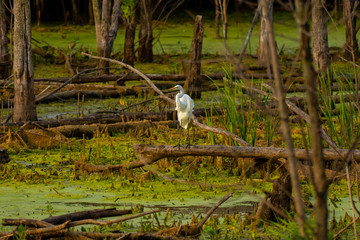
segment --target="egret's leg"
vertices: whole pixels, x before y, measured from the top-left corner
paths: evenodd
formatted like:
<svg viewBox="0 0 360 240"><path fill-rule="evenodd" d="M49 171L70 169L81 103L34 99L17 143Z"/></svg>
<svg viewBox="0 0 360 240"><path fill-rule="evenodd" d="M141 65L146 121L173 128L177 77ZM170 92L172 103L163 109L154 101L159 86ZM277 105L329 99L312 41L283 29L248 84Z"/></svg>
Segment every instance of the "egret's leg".
<svg viewBox="0 0 360 240"><path fill-rule="evenodd" d="M180 151L180 145L181 147L180 143L181 133L181 128L179 120L178 122L178 126L179 132L178 130L179 134L179 139L178 144L174 146L175 147L173 148L178 147Z"/></svg>
<svg viewBox="0 0 360 240"><path fill-rule="evenodd" d="M191 144L190 143L190 134L189 133L190 127L188 127L188 134L187 132L188 143L186 147L186 148L190 149Z"/></svg>

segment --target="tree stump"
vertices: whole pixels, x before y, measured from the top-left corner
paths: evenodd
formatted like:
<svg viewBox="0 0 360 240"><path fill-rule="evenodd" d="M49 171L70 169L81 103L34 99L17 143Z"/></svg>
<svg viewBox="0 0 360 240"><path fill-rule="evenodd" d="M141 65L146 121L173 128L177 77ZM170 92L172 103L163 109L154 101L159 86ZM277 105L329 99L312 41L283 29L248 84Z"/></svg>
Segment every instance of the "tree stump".
<svg viewBox="0 0 360 240"><path fill-rule="evenodd" d="M284 210L288 212L290 209L291 197L292 188L290 180L290 176L287 172L279 178L275 180L273 185L273 189L271 193L267 193L265 198L261 202L255 216L256 219L260 219L270 221L276 221L279 215L271 208L266 202L269 197L271 205L279 209Z"/></svg>
<svg viewBox="0 0 360 240"><path fill-rule="evenodd" d="M11 160L10 159L6 149L1 149L0 147L0 164L7 163Z"/></svg>
<svg viewBox="0 0 360 240"><path fill-rule="evenodd" d="M193 98L200 99L201 97L201 79L200 75L201 71L201 57L202 45L203 39L204 27L202 23L202 16L197 15L195 19L195 25L194 32L191 49L191 56L189 70L186 81L184 87L186 92Z"/></svg>

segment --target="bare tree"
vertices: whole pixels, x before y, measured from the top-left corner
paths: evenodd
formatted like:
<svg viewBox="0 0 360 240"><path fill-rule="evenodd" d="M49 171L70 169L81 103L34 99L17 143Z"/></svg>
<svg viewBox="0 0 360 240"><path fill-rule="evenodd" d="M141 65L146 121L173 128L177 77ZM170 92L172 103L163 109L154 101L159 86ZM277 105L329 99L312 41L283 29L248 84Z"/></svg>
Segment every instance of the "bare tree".
<svg viewBox="0 0 360 240"><path fill-rule="evenodd" d="M153 42L152 27L152 19L153 13L152 4L152 0L139 0L140 10L140 16L139 37L138 58L139 62L152 62L153 60L153 51L152 46Z"/></svg>
<svg viewBox="0 0 360 240"><path fill-rule="evenodd" d="M31 23L30 4L30 0L14 0L14 61L13 65L14 79L14 89L15 93L14 100L14 111L13 120L14 122L25 121L33 121L37 119L34 90L34 79L33 81L34 74L32 58L31 37Z"/></svg>
<svg viewBox="0 0 360 240"><path fill-rule="evenodd" d="M184 86L186 92L193 98L200 99L201 97L201 80L200 76L201 72L201 56L204 31L204 26L202 22L202 16L197 15L195 19L195 24L193 38L191 48L190 60L189 69L186 80Z"/></svg>
<svg viewBox="0 0 360 240"><path fill-rule="evenodd" d="M43 10L44 6L44 4L43 0L36 0L35 4L36 4L37 20L37 26L39 26L41 21L41 14Z"/></svg>
<svg viewBox="0 0 360 240"><path fill-rule="evenodd" d="M302 63L305 83L306 91L306 98L310 119L310 124L311 146L312 152L311 156L313 168L312 177L313 175L313 182L315 193L315 201L314 214L316 221L315 239L327 239L328 235L328 211L327 204L328 184L325 173L325 162L323 158L323 150L321 132L321 126L319 114L321 112L318 103L318 97L316 87L316 80L317 76L312 64L312 57L310 47L310 27L308 21L310 16L311 6L310 1L295 0L296 8L296 14L300 37L301 50L300 55L302 59ZM314 8L318 7L317 4L313 2L312 10L312 15L314 18Z"/></svg>
<svg viewBox="0 0 360 240"><path fill-rule="evenodd" d="M100 56L109 58L111 54L113 47L114 40L115 40L118 28L121 9L121 0L115 0L114 2L113 9L111 17L111 26L109 22L110 16L109 18L110 6L110 0L105 0L101 1L97 0L92 0L94 14L96 33L98 55ZM98 68L104 68L109 66L108 62L103 60L99 60ZM105 69L100 72L100 74L108 74L110 70Z"/></svg>
<svg viewBox="0 0 360 240"><path fill-rule="evenodd" d="M121 15L126 28L125 32L124 53L124 62L132 66L134 65L135 57L135 48L134 50L135 43L135 39L136 25L135 16L137 1L135 0L124 0L122 3L122 15Z"/></svg>
<svg viewBox="0 0 360 240"><path fill-rule="evenodd" d="M89 1L88 5L89 17L89 21L88 23L89 25L93 25L94 23L94 14L92 4L92 0L87 0Z"/></svg>
<svg viewBox="0 0 360 240"><path fill-rule="evenodd" d="M299 225L300 232L302 236L305 236L304 226L306 221L304 205L301 192L297 168L298 163L294 152L294 148L291 136L288 114L288 110L286 105L284 89L282 83L280 72L279 62L276 51L276 47L274 33L272 25L272 21L270 19L267 1L272 1L270 0L261 0L261 7L266 11L263 11L263 17L265 21L269 36L269 54L272 64L272 68L274 76L275 83L275 87L277 99L279 103L279 113L281 121L281 130L286 146L288 156L289 166L289 170L292 187L294 190L294 203L297 214L297 221Z"/></svg>
<svg viewBox="0 0 360 240"><path fill-rule="evenodd" d="M270 61L270 57L268 52L269 46L268 31L266 27L266 21L264 17L264 12L267 9L261 8L261 18L260 23L261 21L260 32L260 37L258 55L258 64L261 66L266 66L268 65ZM269 19L272 23L273 17L273 2L271 1L266 1L267 5Z"/></svg>
<svg viewBox="0 0 360 240"><path fill-rule="evenodd" d="M343 5L343 15L345 26L345 34L346 32L345 39L345 58L351 61L356 60L358 57L359 53L359 49L356 37L356 19L355 12L358 5L358 1L356 0L344 0Z"/></svg>
<svg viewBox="0 0 360 240"><path fill-rule="evenodd" d="M72 12L72 18L73 24L80 24L80 20L78 11L77 8L78 10L77 1L75 0L71 0Z"/></svg>
<svg viewBox="0 0 360 240"><path fill-rule="evenodd" d="M10 64L9 59L8 46L7 29L6 21L7 21L5 10L4 1L1 1L0 4L0 79L3 79L8 78L9 74L9 68Z"/></svg>
<svg viewBox="0 0 360 240"><path fill-rule="evenodd" d="M327 22L327 13L325 7L326 0L312 0L312 26L313 48L313 56L314 62L317 67L319 72L325 75L329 72L331 65L331 57L329 51L328 43Z"/></svg>
<svg viewBox="0 0 360 240"><path fill-rule="evenodd" d="M221 20L222 22L223 38L226 39L227 39L227 30L228 26L227 19L228 18L227 13L227 9L229 2L229 0L216 0L214 1L218 1L218 7L220 11Z"/></svg>

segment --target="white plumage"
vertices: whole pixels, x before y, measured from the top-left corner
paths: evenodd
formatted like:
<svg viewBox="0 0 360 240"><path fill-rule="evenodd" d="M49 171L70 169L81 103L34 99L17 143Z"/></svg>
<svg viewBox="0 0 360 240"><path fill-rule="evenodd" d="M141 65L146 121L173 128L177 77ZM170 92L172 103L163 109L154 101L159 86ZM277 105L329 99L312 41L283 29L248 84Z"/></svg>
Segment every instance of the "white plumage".
<svg viewBox="0 0 360 240"><path fill-rule="evenodd" d="M176 86L168 90L179 90L180 92L176 94L175 101L175 106L176 104L175 110L177 111L177 115L179 123L179 124L182 128L190 130L189 129L189 123L190 123L193 110L194 106L194 103L190 96L184 93L184 89L180 85L176 85ZM188 139L189 137L189 130L188 132ZM190 141L189 144L190 146Z"/></svg>

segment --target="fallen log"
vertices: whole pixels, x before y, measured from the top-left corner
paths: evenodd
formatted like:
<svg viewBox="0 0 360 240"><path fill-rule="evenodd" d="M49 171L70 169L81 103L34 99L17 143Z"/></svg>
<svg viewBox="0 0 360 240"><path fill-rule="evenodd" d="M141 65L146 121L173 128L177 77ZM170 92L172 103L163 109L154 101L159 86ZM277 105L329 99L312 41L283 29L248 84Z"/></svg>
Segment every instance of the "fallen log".
<svg viewBox="0 0 360 240"><path fill-rule="evenodd" d="M142 121L130 122L107 124L102 124L80 125L66 125L53 128L52 129L57 131L67 137L82 137L83 135L92 137L97 130L101 132L105 131L111 134L117 132L128 131L129 129L140 128L149 128L153 126L161 126L159 125L167 126L171 128L176 128L179 123L175 120L163 121L155 122L147 120Z"/></svg>
<svg viewBox="0 0 360 240"><path fill-rule="evenodd" d="M53 226L53 224L43 221L39 220L29 219L2 219L2 225L7 226L20 226L20 225L32 227L39 228L43 228Z"/></svg>
<svg viewBox="0 0 360 240"><path fill-rule="evenodd" d="M184 147L180 148L174 148L174 146L164 145L152 146L154 145L139 145L135 144L133 147L135 153L139 159L132 162L113 165L98 165L88 164L84 162L75 161L75 169L87 172L87 173L104 172L110 172L119 171L126 168L128 170L141 167L152 164L161 159L167 157L201 156L217 156L239 158L273 159L287 158L286 148L262 147L234 146L212 145L200 145L192 146L188 149ZM327 161L343 160L349 150L346 149L339 150L339 155L336 150L324 149L324 159ZM295 155L300 160L308 160L308 156L311 156L311 150L303 149L295 149ZM353 157L355 161L360 161L360 150L353 151Z"/></svg>
<svg viewBox="0 0 360 240"><path fill-rule="evenodd" d="M179 149L172 146L164 145L152 146L154 145L139 145L135 144L133 147L134 151L138 157L143 163L154 162L162 158L167 157L201 156L217 156L239 158L251 158L272 159L287 158L286 148L264 147L253 147L213 145L199 145L193 146L189 149L184 147ZM349 150L345 149L340 149L339 152L329 149L324 149L323 152L325 161L334 161L338 160L343 161ZM295 149L295 155L298 160L309 160L308 157L311 156L311 150L303 149ZM355 161L360 161L360 150L354 150L352 156Z"/></svg>
<svg viewBox="0 0 360 240"><path fill-rule="evenodd" d="M85 219L97 219L107 217L120 216L130 214L132 213L132 210L118 210L115 208L112 208L108 209L100 209L84 211L76 212L68 214L61 215L59 216L55 216L43 219L42 221L45 222L55 225L57 225L65 222L69 220L72 221L77 221Z"/></svg>
<svg viewBox="0 0 360 240"><path fill-rule="evenodd" d="M51 127L49 128L58 127L64 125L73 125L96 124L109 124L122 122L139 121L143 120L156 121L161 121L176 120L176 115L174 110L168 110L170 111L158 112L138 112L132 113L126 112L122 112L107 114L99 113L82 117L77 118L73 118L54 120L42 120L34 122L38 125L44 127ZM198 108L192 112L197 116L206 116L205 111L209 111L211 109L203 108ZM24 125L24 122L19 122L17 123L9 123L3 124L7 127L15 127Z"/></svg>
<svg viewBox="0 0 360 240"><path fill-rule="evenodd" d="M93 239L100 240L107 239L136 240L191 240L196 240L193 238L184 237L168 236L163 236L159 235L156 233L108 233L92 232L72 231L66 230L63 230L49 234L44 234L41 236L45 239L54 238L63 238L67 239L66 236L70 239ZM73 237L75 236L76 238Z"/></svg>
<svg viewBox="0 0 360 240"><path fill-rule="evenodd" d="M39 101L39 103L47 103L62 100L75 98L76 100L80 94L80 96L84 95L87 98L114 98L129 95L141 96L145 91L149 93L154 91L151 89L147 87L120 87L120 86L115 89L90 90L72 90L60 92L56 93L45 98Z"/></svg>

